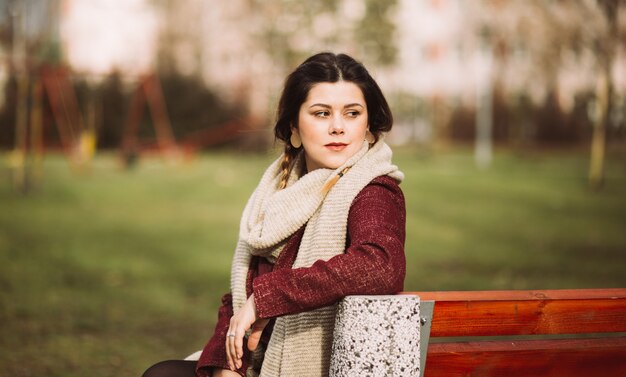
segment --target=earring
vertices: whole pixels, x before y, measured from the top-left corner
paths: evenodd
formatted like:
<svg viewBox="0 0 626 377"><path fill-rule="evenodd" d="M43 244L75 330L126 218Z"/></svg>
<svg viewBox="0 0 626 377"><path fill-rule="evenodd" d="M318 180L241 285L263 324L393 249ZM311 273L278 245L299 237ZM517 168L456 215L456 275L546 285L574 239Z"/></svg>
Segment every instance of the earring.
<svg viewBox="0 0 626 377"><path fill-rule="evenodd" d="M300 138L298 134L294 132L293 131L290 138L290 142L293 147L296 148L296 149L301 147L302 143Z"/></svg>
<svg viewBox="0 0 626 377"><path fill-rule="evenodd" d="M365 140L370 144L376 143L374 142L376 141L375 137L371 131L367 130L365 136Z"/></svg>

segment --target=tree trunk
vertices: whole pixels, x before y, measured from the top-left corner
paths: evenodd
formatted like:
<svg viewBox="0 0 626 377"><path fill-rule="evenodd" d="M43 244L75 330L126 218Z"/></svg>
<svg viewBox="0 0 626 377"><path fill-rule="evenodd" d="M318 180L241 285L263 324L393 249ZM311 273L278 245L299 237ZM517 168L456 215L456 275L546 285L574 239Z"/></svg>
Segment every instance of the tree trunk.
<svg viewBox="0 0 626 377"><path fill-rule="evenodd" d="M603 9L608 25L608 32L601 44L601 50L598 56L600 63L600 71L596 90L597 104L597 110L592 139L589 176L590 184L591 188L595 190L601 189L604 183L604 167L606 148L606 130L609 119L613 90L611 76L612 65L615 54L615 47L618 40L617 19L617 15L619 4L617 0L598 0L598 4Z"/></svg>
<svg viewBox="0 0 626 377"><path fill-rule="evenodd" d="M610 93L609 86L610 78L607 71L603 70L598 79L598 83L596 91L596 119L593 130L591 146L591 152L589 176L590 184L591 188L595 190L601 189L604 183L604 167L606 139L606 125L608 117L608 112Z"/></svg>

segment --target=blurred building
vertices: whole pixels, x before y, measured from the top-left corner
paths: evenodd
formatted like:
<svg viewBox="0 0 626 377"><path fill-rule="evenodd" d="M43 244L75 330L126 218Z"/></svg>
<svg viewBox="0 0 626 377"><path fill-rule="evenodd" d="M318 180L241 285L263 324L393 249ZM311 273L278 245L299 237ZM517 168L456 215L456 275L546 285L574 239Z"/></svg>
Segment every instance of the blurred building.
<svg viewBox="0 0 626 377"><path fill-rule="evenodd" d="M437 122L446 123L451 116L449 109L460 105L476 108L476 95L488 91L508 102L530 101L533 106L541 106L553 94L562 113L573 112L578 96L595 92L601 56L595 47L608 36L608 21L595 0L578 2L490 1L467 2L458 0L399 0L382 15L393 27L392 37L383 44L391 44L395 52L391 62L381 62L372 50L360 37L368 25L366 17L377 10L367 1L336 0L326 7L308 9L305 15L298 2L284 0L264 1L236 0L210 5L198 0L188 0L185 7L170 4L166 17L174 22L168 22L169 33L178 35L179 43L167 43L175 50L176 69L185 72L197 72L208 85L215 86L226 98L246 101L252 112L262 118L270 117L284 77L303 57L321 50L342 51L353 54L367 65L391 99L407 95L409 105L421 101L426 109L436 102L442 110L439 115L425 114L417 118L399 111L399 120L432 128ZM623 103L626 91L624 40L618 38L611 71L616 103ZM624 36L626 28L626 9L617 7L618 34ZM428 130L404 134L433 135ZM195 47L187 46L190 40L196 43Z"/></svg>
<svg viewBox="0 0 626 377"><path fill-rule="evenodd" d="M469 2L460 0L332 0L308 3L290 0L232 0L225 2L209 2L202 0L126 0L122 2L103 0L51 0L47 2L13 0L7 9L23 3L31 20L30 31L37 27L32 21L45 14L54 19L46 23L46 33L59 43L63 58L76 73L96 81L116 70L130 77L153 71L173 73L198 80L213 90L226 102L240 104L262 125L270 124L284 76L303 59L314 52L328 50L352 54L365 63L387 94L397 114L399 138L429 139L437 133L433 129L444 127L455 119L474 119L458 114L457 109L467 109L466 114L475 113L480 105L476 98L487 93L498 104L517 108L516 112L533 111L553 99L560 113L569 114L586 106L591 120L599 71L609 63L613 103L613 123L624 129L624 104L626 96L626 7L618 5L612 22L595 0L563 2L482 0ZM504 120L519 122L511 112ZM10 49L11 43L5 43L5 57ZM42 12L56 7L59 11Z"/></svg>
<svg viewBox="0 0 626 377"><path fill-rule="evenodd" d="M120 2L113 2L105 0L61 0L60 5L60 38L64 58L76 73L97 78L118 70L126 75L135 76L153 71L155 67L159 28L159 21L157 11L149 1L141 0L127 0Z"/></svg>

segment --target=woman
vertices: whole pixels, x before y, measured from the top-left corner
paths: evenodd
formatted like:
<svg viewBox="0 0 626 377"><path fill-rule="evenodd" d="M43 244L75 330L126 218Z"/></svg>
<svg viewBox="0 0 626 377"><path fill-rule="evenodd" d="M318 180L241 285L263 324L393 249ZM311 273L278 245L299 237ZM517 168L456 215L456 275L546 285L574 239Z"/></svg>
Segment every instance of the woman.
<svg viewBox="0 0 626 377"><path fill-rule="evenodd" d="M344 54L320 53L309 58L288 76L279 104L275 135L285 143L285 151L267 170L245 208L241 221L239 238L231 270L231 293L223 297L215 332L205 347L198 361L166 361L153 366L143 376L214 376L323 376L328 374L336 302L347 295L366 294L391 294L402 290L405 271L404 243L405 235L405 207L403 195L398 185L404 176L391 161L391 151L381 137L393 126L391 111L380 89L363 65Z"/></svg>

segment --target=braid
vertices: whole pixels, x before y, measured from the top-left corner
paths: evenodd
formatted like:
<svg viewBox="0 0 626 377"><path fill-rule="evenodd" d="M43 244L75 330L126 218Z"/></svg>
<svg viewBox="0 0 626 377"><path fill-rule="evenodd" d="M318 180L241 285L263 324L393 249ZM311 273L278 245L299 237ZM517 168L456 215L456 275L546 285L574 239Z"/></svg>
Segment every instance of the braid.
<svg viewBox="0 0 626 377"><path fill-rule="evenodd" d="M289 177L292 167L294 159L298 152L298 149L294 148L289 142L286 142L285 145L284 155L280 165L282 173L278 188L282 189L286 188Z"/></svg>

